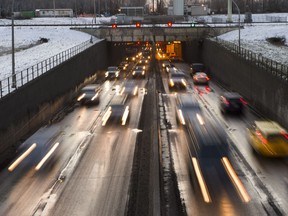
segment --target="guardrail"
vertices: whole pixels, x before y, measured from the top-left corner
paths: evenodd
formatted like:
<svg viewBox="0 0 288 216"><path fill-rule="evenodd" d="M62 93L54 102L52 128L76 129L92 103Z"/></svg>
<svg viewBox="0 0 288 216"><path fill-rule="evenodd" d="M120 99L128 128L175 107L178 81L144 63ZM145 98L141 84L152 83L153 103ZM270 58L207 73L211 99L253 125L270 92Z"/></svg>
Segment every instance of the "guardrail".
<svg viewBox="0 0 288 216"><path fill-rule="evenodd" d="M0 99L9 94L19 87L20 87L40 76L46 72L57 66L88 48L91 44L91 40L89 40L82 43L71 48L51 57L32 66L24 70L17 72L16 72L14 76L12 75L2 80L0 80Z"/></svg>
<svg viewBox="0 0 288 216"><path fill-rule="evenodd" d="M261 68L270 73L287 82L288 82L288 66L268 58L262 56L262 55L243 48L241 47L239 50L239 46L231 42L225 41L224 40L217 38L217 43L221 44L221 46L240 56L251 63L256 65L257 67Z"/></svg>

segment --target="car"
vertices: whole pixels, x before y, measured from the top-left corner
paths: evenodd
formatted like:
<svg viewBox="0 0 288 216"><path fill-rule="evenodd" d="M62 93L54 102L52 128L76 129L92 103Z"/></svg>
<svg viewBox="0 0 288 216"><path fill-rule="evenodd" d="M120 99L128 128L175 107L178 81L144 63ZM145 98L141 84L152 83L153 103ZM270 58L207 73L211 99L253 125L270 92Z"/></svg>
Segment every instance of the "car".
<svg viewBox="0 0 288 216"><path fill-rule="evenodd" d="M129 64L127 61L124 61L120 63L118 67L121 71L126 71Z"/></svg>
<svg viewBox="0 0 288 216"><path fill-rule="evenodd" d="M109 66L107 69L106 73L105 74L105 79L108 80L115 79L119 79L120 73L120 69L116 66Z"/></svg>
<svg viewBox="0 0 288 216"><path fill-rule="evenodd" d="M247 103L242 97L239 93L235 92L225 92L221 94L219 98L219 105L221 113L241 113L239 114L243 113L244 105L248 104Z"/></svg>
<svg viewBox="0 0 288 216"><path fill-rule="evenodd" d="M123 85L121 90L120 93L121 94L125 94L129 97L134 96L138 96L138 90L139 88L136 82L132 80L127 80Z"/></svg>
<svg viewBox="0 0 288 216"><path fill-rule="evenodd" d="M145 73L146 67L144 66L136 66L133 71L132 73L132 77L135 78L145 78Z"/></svg>
<svg viewBox="0 0 288 216"><path fill-rule="evenodd" d="M206 73L202 72L198 72L194 74L193 77L193 83L196 84L203 84L208 85L209 81L209 78Z"/></svg>
<svg viewBox="0 0 288 216"><path fill-rule="evenodd" d="M176 115L177 123L182 125L186 125L186 121L188 117L189 119L189 115L197 115L197 112L199 116L201 112L201 109L199 104L192 94L187 93L183 93L181 94L177 94L176 99Z"/></svg>
<svg viewBox="0 0 288 216"><path fill-rule="evenodd" d="M187 86L187 82L186 77L184 73L178 70L175 72L173 72L169 73L169 89L186 89Z"/></svg>
<svg viewBox="0 0 288 216"><path fill-rule="evenodd" d="M88 84L80 90L80 94L77 98L77 101L81 103L82 105L87 104L87 105L92 104L99 104L100 100L100 96L99 94L101 90L101 86L98 84Z"/></svg>
<svg viewBox="0 0 288 216"><path fill-rule="evenodd" d="M275 121L265 120L260 120L258 121L254 121L254 122L251 127L247 128L247 133L249 144L251 145L253 152L257 152L259 154L263 156L270 157L287 157L288 155L288 134L287 130L286 130L277 123Z"/></svg>
<svg viewBox="0 0 288 216"><path fill-rule="evenodd" d="M162 68L164 68L165 70L167 69L165 68L170 66L170 62L166 60L162 62Z"/></svg>
<svg viewBox="0 0 288 216"><path fill-rule="evenodd" d="M114 95L110 103L110 105L107 109L103 116L102 121L102 126L106 126L108 122L113 123L121 123L122 126L126 125L129 119L130 109L129 105L127 105L127 95L123 94L118 94L120 95Z"/></svg>
<svg viewBox="0 0 288 216"><path fill-rule="evenodd" d="M191 75L192 76L197 72L205 72L206 74L206 69L203 63L193 63L190 65Z"/></svg>

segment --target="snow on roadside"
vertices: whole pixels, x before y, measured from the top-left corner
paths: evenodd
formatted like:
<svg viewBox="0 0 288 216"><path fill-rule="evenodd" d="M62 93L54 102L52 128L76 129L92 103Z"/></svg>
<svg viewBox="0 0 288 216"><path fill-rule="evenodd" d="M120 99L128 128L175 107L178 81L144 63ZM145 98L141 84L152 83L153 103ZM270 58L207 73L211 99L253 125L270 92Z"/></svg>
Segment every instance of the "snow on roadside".
<svg viewBox="0 0 288 216"><path fill-rule="evenodd" d="M48 43L43 43L32 47L28 49L24 49L15 53L15 69L16 73L40 62L62 52L82 43L89 40L91 37L91 35L77 31L71 30L67 27L15 27L14 31L15 33L15 49L19 48L24 47L30 44L36 44L40 38L45 38L49 39ZM12 71L12 59L11 54L7 54L0 55L0 80L1 80L11 75ZM0 44L0 53L10 48L11 51L11 27L0 27L0 35L1 39Z"/></svg>
<svg viewBox="0 0 288 216"><path fill-rule="evenodd" d="M273 26L270 24L256 24L258 25L252 24L254 25L245 25L244 28L240 30L240 34L241 42L242 47L251 51L255 53L259 53L263 56L288 66L288 24L276 24L278 25L273 24ZM236 31L229 32L218 37L223 40L232 42L238 45L238 30L234 30ZM280 46L274 45L265 40L270 37L282 37L286 38L286 42L284 46Z"/></svg>

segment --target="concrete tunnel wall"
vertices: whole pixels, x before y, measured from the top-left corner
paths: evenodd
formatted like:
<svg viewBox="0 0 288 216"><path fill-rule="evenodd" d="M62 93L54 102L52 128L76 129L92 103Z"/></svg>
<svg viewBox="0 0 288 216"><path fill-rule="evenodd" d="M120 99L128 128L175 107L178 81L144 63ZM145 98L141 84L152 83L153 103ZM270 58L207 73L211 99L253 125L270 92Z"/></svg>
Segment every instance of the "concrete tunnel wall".
<svg viewBox="0 0 288 216"><path fill-rule="evenodd" d="M227 89L237 91L247 100L249 105L254 109L262 113L265 117L276 121L287 129L288 129L288 101L287 97L288 91L288 82L273 75L272 73L268 72L261 68L257 67L255 62L252 63L242 58L226 49L225 49L215 42L205 39L201 47L201 56L204 64L208 67L208 71L213 80L217 81Z"/></svg>
<svg viewBox="0 0 288 216"><path fill-rule="evenodd" d="M46 123L66 104L70 102L74 96L78 86L88 78L92 76L97 72L105 70L108 64L107 59L108 61L107 45L105 41L98 42L86 50L70 59L16 90L12 93L0 100L0 157L0 164L7 162L15 153L15 151L18 147L26 138L37 130L41 126Z"/></svg>

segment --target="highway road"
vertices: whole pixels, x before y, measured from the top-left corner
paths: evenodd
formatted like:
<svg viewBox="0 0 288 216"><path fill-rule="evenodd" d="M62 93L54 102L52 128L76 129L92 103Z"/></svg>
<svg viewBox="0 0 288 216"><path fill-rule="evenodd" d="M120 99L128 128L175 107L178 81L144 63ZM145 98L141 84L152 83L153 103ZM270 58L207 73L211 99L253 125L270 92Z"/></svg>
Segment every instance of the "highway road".
<svg viewBox="0 0 288 216"><path fill-rule="evenodd" d="M189 65L182 62L174 64L184 72L187 78L187 90L180 92L168 89L168 74L161 66L161 62L157 62L147 70L146 78L134 80L139 85L138 96L130 97L127 103L130 107L130 118L126 125L115 124L111 123L104 126L102 120L114 97L118 95L124 80L131 79L131 72L127 73L118 80L105 81L101 82L100 104L95 106L82 106L76 102L59 114L60 118L56 121L49 122L21 144L13 162L30 148L31 152L20 164L13 167L10 164L0 172L0 215L36 215L161 215L237 215L287 215L288 184L287 159L267 159L253 153L246 137L246 128L251 122L262 117L247 105L244 116L222 115L218 106L219 95L225 90L211 78L209 86L195 86L189 74ZM198 150L195 138L200 135L191 133L191 127L197 128L198 120L191 115L187 125L177 123L175 114L177 94L188 93L198 101L202 110L200 114L208 137L212 136L215 141L227 144L227 151L219 150L220 154L205 155ZM56 149L40 168L39 163L51 149ZM134 63L130 63L129 70L133 70Z"/></svg>

